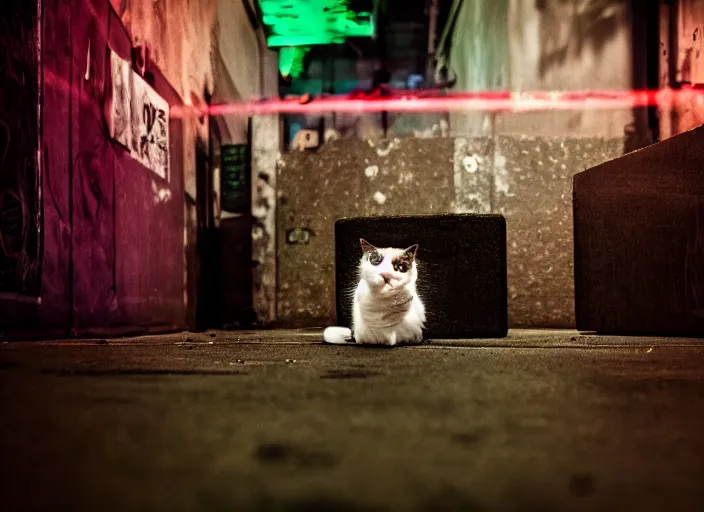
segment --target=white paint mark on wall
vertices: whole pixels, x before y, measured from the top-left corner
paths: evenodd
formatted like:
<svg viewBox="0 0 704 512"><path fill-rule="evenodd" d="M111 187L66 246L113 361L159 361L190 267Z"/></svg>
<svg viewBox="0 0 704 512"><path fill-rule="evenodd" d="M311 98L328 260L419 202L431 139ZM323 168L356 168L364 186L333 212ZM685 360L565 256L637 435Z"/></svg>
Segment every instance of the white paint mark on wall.
<svg viewBox="0 0 704 512"><path fill-rule="evenodd" d="M90 74L91 68L91 40L89 37L88 43L86 68L85 77L84 77L86 81L90 80L91 76L91 72Z"/></svg>
<svg viewBox="0 0 704 512"><path fill-rule="evenodd" d="M333 128L327 128L324 133L324 143L328 143L339 140L340 139L340 135L338 131Z"/></svg>
<svg viewBox="0 0 704 512"><path fill-rule="evenodd" d="M462 163L466 172L471 173L476 173L479 168L479 164L482 162L482 158L474 153L472 156L468 155L463 158Z"/></svg>
<svg viewBox="0 0 704 512"><path fill-rule="evenodd" d="M379 191L378 191L374 194L373 199L380 205L386 204L385 203L387 199L386 195Z"/></svg>
<svg viewBox="0 0 704 512"><path fill-rule="evenodd" d="M462 204L461 193L463 178L462 174L463 170L462 160L466 154L468 143L467 139L462 137L456 137L454 141L453 160L454 189L455 193L455 204L454 209L456 213L465 213L463 208L460 205Z"/></svg>
<svg viewBox="0 0 704 512"><path fill-rule="evenodd" d="M470 202L481 204L484 200L484 198L483 194L476 192L471 192L466 195L467 200Z"/></svg>
<svg viewBox="0 0 704 512"><path fill-rule="evenodd" d="M403 171L399 174L398 183L400 185L408 183L409 183L413 181L414 177L413 173L408 171Z"/></svg>
<svg viewBox="0 0 704 512"><path fill-rule="evenodd" d="M496 194L503 194L507 197L512 197L516 194L510 193L510 184L509 173L506 167L507 161L506 157L502 155L495 155L494 176L494 189Z"/></svg>
<svg viewBox="0 0 704 512"><path fill-rule="evenodd" d="M369 178L373 178L377 176L379 171L379 167L375 165L372 165L365 168L365 175Z"/></svg>
<svg viewBox="0 0 704 512"><path fill-rule="evenodd" d="M487 167L490 166L489 157L478 154L477 147L465 138L459 137L454 139L453 165L455 196L454 211L458 213L491 213L491 194L488 180L490 171Z"/></svg>
<svg viewBox="0 0 704 512"><path fill-rule="evenodd" d="M166 188L159 187L156 182L152 180L151 182L151 186L154 196L153 198L154 204L165 203L169 202L172 198L172 194L170 189Z"/></svg>
<svg viewBox="0 0 704 512"><path fill-rule="evenodd" d="M397 148L400 142L401 141L397 138L393 138L395 139L391 140L386 148L379 148L376 150L378 155L383 157L384 156L388 156L391 151Z"/></svg>
<svg viewBox="0 0 704 512"><path fill-rule="evenodd" d="M430 138L447 137L449 134L449 125L446 120L442 119L439 123L433 124L432 126L422 130L414 130L414 137L424 139Z"/></svg>

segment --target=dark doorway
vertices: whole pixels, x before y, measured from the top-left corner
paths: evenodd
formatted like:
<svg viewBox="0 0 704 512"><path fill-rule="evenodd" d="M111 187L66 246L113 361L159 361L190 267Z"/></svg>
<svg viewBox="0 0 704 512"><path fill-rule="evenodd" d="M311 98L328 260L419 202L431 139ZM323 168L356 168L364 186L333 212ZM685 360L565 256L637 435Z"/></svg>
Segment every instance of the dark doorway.
<svg viewBox="0 0 704 512"><path fill-rule="evenodd" d="M223 328L240 329L251 328L256 320L253 305L252 249L252 227L253 221L251 211L252 204L251 191L251 120L247 130L248 135L247 142L242 144L229 144L220 146L220 166L221 214L220 226L221 256L221 284L222 324Z"/></svg>
<svg viewBox="0 0 704 512"><path fill-rule="evenodd" d="M196 197L197 219L197 249L199 268L196 303L196 330L203 330L219 327L219 294L218 258L219 252L217 234L214 224L212 153L213 132L210 132L210 151L206 148L206 144L199 138L196 147Z"/></svg>

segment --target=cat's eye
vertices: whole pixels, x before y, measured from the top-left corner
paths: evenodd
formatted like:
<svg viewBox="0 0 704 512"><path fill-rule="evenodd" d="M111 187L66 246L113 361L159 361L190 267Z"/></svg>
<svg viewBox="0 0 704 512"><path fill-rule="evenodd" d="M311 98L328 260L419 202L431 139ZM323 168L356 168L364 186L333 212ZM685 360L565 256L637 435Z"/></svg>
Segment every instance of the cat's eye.
<svg viewBox="0 0 704 512"><path fill-rule="evenodd" d="M405 273L407 272L409 267L407 263L402 261L398 261L400 262L394 262L393 266L394 270L398 272Z"/></svg>
<svg viewBox="0 0 704 512"><path fill-rule="evenodd" d="M369 255L369 261L372 265L377 266L383 261L383 258L381 254L377 252L375 252Z"/></svg>

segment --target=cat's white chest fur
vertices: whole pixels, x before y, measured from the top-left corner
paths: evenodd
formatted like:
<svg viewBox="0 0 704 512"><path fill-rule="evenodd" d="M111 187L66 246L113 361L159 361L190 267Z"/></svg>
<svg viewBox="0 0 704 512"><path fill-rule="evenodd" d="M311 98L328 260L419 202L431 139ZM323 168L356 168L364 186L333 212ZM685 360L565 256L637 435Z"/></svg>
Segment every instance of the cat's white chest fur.
<svg viewBox="0 0 704 512"><path fill-rule="evenodd" d="M353 335L357 343L384 344L393 346L397 344L422 342L423 336L422 332L425 322L425 308L415 289L415 284L410 284L397 290L384 291L370 287L366 280L361 280L355 294L353 306Z"/></svg>
<svg viewBox="0 0 704 512"><path fill-rule="evenodd" d="M416 290L418 275L416 260L417 244L405 249L388 248L380 249L361 239L363 255L360 261L359 272L360 279L354 294L352 329L344 327L328 327L324 333L324 339L327 343L340 344L350 343L395 345L421 342L426 319L425 308Z"/></svg>

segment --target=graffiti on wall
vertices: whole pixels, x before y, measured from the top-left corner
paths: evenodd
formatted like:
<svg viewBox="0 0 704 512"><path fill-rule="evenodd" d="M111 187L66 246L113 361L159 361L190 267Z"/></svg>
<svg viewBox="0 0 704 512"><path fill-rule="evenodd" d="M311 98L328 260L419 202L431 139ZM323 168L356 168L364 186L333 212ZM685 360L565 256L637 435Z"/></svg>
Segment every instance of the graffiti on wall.
<svg viewBox="0 0 704 512"><path fill-rule="evenodd" d="M39 297L41 285L41 267L39 225L40 221L39 197L38 140L39 88L38 80L37 3L20 0L4 0L0 6L0 46L3 50L0 54L0 155L0 294L7 298L20 296Z"/></svg>
<svg viewBox="0 0 704 512"><path fill-rule="evenodd" d="M111 57L112 98L109 124L111 137L128 149L133 157L163 179L169 181L169 105L143 78L133 71L129 63L112 52Z"/></svg>

